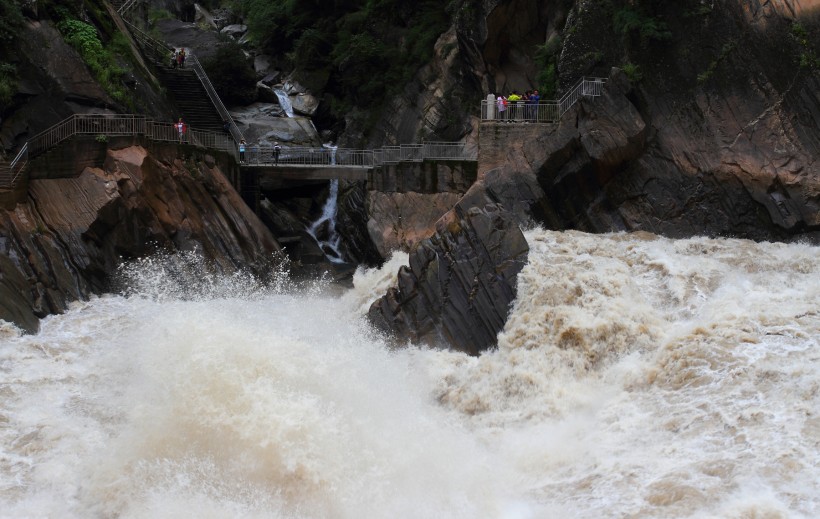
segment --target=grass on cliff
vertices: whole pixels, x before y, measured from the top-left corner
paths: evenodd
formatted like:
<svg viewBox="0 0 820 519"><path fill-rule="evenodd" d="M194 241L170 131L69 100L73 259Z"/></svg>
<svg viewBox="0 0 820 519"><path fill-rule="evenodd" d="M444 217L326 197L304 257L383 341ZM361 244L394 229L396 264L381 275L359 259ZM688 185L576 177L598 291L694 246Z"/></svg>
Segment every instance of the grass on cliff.
<svg viewBox="0 0 820 519"><path fill-rule="evenodd" d="M58 22L57 27L63 36L66 42L77 50L95 78L109 95L116 101L125 104L130 104L127 92L122 82L126 74L126 70L117 65L114 53L104 47L94 26L82 21L70 17Z"/></svg>

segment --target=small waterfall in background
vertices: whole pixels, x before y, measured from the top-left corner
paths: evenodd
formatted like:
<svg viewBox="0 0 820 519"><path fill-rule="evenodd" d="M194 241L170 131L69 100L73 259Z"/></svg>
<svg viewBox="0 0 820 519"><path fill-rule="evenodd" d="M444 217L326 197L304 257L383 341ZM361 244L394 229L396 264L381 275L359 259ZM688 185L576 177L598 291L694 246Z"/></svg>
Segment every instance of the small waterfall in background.
<svg viewBox="0 0 820 519"><path fill-rule="evenodd" d="M273 91L277 95L280 105L286 113L288 117L294 117L293 107L289 97L282 89L278 88L274 88Z"/></svg>
<svg viewBox="0 0 820 519"><path fill-rule="evenodd" d="M345 263L343 256L339 248L341 238L336 229L336 221L338 190L338 180L334 179L330 181L330 191L321 215L308 229L308 233L314 238L328 260L334 263Z"/></svg>

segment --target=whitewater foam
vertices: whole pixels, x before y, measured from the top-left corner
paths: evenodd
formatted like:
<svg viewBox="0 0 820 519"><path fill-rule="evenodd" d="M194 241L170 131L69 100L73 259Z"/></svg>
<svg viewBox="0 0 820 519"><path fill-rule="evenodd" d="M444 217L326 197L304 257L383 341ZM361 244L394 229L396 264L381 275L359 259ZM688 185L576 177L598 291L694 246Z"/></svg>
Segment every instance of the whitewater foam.
<svg viewBox="0 0 820 519"><path fill-rule="evenodd" d="M73 304L66 314L45 319L38 335L23 335L11 325L0 328L0 517L454 517L521 518L566 517L807 518L820 516L820 349L820 255L816 247L717 239L668 240L644 234L602 236L530 230L530 261L519 278L519 295L496 349L476 358L458 353L411 348L392 352L361 317L407 258L398 255L386 270L356 272L356 288L339 298L320 284L305 289L282 282L261 283L248 276L199 277L197 260L189 257L168 270L148 260L124 269L126 293Z"/></svg>

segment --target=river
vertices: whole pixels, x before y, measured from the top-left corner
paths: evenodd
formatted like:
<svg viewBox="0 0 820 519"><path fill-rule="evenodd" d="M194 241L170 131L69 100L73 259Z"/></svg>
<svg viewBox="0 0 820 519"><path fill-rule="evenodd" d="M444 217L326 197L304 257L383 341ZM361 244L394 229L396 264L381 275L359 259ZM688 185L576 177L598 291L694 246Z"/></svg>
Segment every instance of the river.
<svg viewBox="0 0 820 519"><path fill-rule="evenodd" d="M294 287L284 279L264 286L247 276L202 277L196 258L170 269L161 257L123 268L120 293L72 304L67 314L46 318L38 335L23 335L10 325L0 325L0 517L397 518L812 518L820 516L820 251L812 246L701 238L670 240L646 234L599 235L529 230L530 261L519 278L519 295L496 349L477 357L427 348L391 349L361 318L371 299L383 291L404 258L397 257L381 271L358 271L354 288L343 293L322 283Z"/></svg>

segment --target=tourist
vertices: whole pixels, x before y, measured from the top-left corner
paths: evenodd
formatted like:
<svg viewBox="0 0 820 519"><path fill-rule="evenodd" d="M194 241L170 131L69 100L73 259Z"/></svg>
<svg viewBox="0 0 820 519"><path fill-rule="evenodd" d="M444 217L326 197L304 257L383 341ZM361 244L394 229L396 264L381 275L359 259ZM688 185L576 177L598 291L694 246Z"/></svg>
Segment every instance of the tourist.
<svg viewBox="0 0 820 519"><path fill-rule="evenodd" d="M178 64L180 69L184 68L185 61L186 57L185 49L183 48L179 50L178 57Z"/></svg>
<svg viewBox="0 0 820 519"><path fill-rule="evenodd" d="M281 151L281 148L278 141L274 144L273 150L274 166L278 165L278 162Z"/></svg>
<svg viewBox="0 0 820 519"><path fill-rule="evenodd" d="M187 129L186 125L183 121L183 117L180 117L177 123L174 125L178 133L179 143L183 142Z"/></svg>
<svg viewBox="0 0 820 519"><path fill-rule="evenodd" d="M175 69L176 67L177 69L179 51L175 48L171 56L171 68Z"/></svg>
<svg viewBox="0 0 820 519"><path fill-rule="evenodd" d="M521 96L516 92L518 91L513 91L507 98L510 110L510 114L509 115L510 119L519 119L521 116Z"/></svg>
<svg viewBox="0 0 820 519"><path fill-rule="evenodd" d="M245 159L246 143L244 139L241 139L239 145L239 158L240 164L244 163Z"/></svg>
<svg viewBox="0 0 820 519"><path fill-rule="evenodd" d="M497 98L496 102L498 114L498 120L505 120L507 105L507 100L503 96L499 95Z"/></svg>
<svg viewBox="0 0 820 519"><path fill-rule="evenodd" d="M540 96L537 90L533 90L531 97L533 113L534 113L533 117L536 122L539 120L539 110Z"/></svg>

